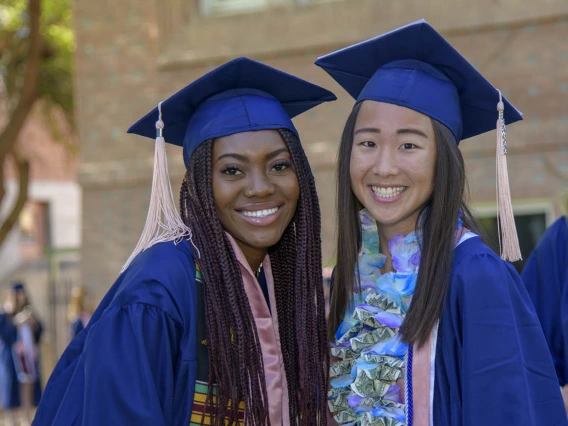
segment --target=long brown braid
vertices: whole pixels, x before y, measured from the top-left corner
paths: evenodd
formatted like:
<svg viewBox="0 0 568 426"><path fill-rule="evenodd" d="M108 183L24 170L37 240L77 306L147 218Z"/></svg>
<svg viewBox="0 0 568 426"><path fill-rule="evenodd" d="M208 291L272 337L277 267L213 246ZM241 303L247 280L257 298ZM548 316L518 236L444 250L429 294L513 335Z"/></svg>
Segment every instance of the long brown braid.
<svg viewBox="0 0 568 426"><path fill-rule="evenodd" d="M208 350L209 382L217 384L216 400L214 404L210 385L207 398L212 425L238 424L238 407L240 400L245 402L245 424L253 426L269 425L267 394L261 348L251 308L245 292L238 262L218 218L212 192L211 160L213 140L201 144L192 154L180 195L181 217L192 230L194 242L199 251L199 262L204 286L204 297ZM279 324L279 336L288 385L290 425L324 426L326 422L326 400L329 359L327 347L324 300L321 265L320 212L314 177L298 138L288 130L278 130L289 150L300 187L300 195L295 215L278 244L269 249L274 280L276 307Z"/></svg>

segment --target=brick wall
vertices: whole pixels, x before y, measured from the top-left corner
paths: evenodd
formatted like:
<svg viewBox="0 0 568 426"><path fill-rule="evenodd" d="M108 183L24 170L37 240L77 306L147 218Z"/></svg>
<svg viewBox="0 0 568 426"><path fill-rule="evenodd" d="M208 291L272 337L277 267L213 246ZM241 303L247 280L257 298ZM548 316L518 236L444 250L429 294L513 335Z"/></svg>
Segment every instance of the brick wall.
<svg viewBox="0 0 568 426"><path fill-rule="evenodd" d="M145 219L149 195L153 149L153 141L125 134L127 127L156 104L204 73L236 54L247 55L327 87L338 95L339 101L321 106L298 118L296 122L316 175L323 216L324 258L327 264L333 260L334 163L342 127L353 102L323 71L312 64L318 55L388 30L424 16L447 35L450 41L469 59L525 113L526 120L509 128L509 163L514 201L539 200L553 203L566 184L561 177L568 174L568 46L561 41L568 39L568 6L565 1L550 0L544 6L523 0L513 5L501 1L464 2L458 9L440 1L391 2L386 8L374 0L346 0L303 7L270 10L251 15L206 19L200 18L191 6L196 2L129 0L118 3L77 0L74 4L75 28L77 36L76 80L81 152L80 180L84 189L82 271L84 283L102 293L111 285L137 241ZM494 135L488 135L463 142L474 204L494 203ZM178 190L183 173L180 149L168 147L174 193Z"/></svg>

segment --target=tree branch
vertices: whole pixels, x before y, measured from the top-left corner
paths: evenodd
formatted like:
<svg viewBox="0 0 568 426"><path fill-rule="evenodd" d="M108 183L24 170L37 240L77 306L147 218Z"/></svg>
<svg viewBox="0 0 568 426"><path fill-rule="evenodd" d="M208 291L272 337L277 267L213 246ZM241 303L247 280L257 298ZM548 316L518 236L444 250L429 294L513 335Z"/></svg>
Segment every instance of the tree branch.
<svg viewBox="0 0 568 426"><path fill-rule="evenodd" d="M0 165L7 156L7 155L12 152L17 140L19 134L34 104L38 97L38 77L40 69L42 46L42 39L40 31L41 9L41 0L29 0L28 5L29 27L30 31L29 36L29 52L26 58L24 76L20 94L17 105L9 116L7 124L0 134Z"/></svg>
<svg viewBox="0 0 568 426"><path fill-rule="evenodd" d="M21 156L21 154L15 149L10 153L15 162L19 177L18 196L11 211L0 226L0 247L3 244L14 225L16 224L28 198L28 189L30 174L30 170L29 161Z"/></svg>

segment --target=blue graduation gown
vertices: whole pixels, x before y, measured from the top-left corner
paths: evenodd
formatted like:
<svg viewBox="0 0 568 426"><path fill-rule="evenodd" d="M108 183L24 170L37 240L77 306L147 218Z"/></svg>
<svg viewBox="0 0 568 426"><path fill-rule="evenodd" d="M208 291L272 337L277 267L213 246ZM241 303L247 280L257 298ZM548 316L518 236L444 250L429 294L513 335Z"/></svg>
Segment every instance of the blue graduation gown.
<svg viewBox="0 0 568 426"><path fill-rule="evenodd" d="M83 321L82 323L81 319L76 319L70 326L70 331L71 339L75 338L84 328Z"/></svg>
<svg viewBox="0 0 568 426"><path fill-rule="evenodd" d="M20 406L19 385L13 357L12 345L17 341L17 329L13 322L13 318L5 313L0 313L0 397L3 409L16 408Z"/></svg>
<svg viewBox="0 0 568 426"><path fill-rule="evenodd" d="M33 426L66 426L71 425L104 426L188 426L190 419L196 376L196 319L195 264L187 240L176 245L172 242L158 244L141 253L113 285L98 307L86 328L68 346L55 368L48 382L34 421Z"/></svg>
<svg viewBox="0 0 568 426"><path fill-rule="evenodd" d="M436 351L433 411L434 425L469 426L499 426L503 425L528 426L541 426L564 425L568 423L551 356L546 345L546 341L528 294L520 277L511 264L503 261L476 236L461 243L455 250L451 275L451 282L439 327Z"/></svg>
<svg viewBox="0 0 568 426"><path fill-rule="evenodd" d="M21 407L20 386L14 360L13 346L16 342L18 337L18 332L12 317L4 313L0 313L0 399L3 409L9 409ZM40 363L38 358L35 365L37 373L37 379L34 384L34 405L38 404L41 398ZM37 328L34 332L34 342L38 345L43 331L43 325L37 318Z"/></svg>
<svg viewBox="0 0 568 426"><path fill-rule="evenodd" d="M568 225L566 217L561 217L547 229L540 241L529 257L522 273L522 277L541 323L549 348L553 358L559 383L562 387L568 383L568 351L565 346L568 342Z"/></svg>

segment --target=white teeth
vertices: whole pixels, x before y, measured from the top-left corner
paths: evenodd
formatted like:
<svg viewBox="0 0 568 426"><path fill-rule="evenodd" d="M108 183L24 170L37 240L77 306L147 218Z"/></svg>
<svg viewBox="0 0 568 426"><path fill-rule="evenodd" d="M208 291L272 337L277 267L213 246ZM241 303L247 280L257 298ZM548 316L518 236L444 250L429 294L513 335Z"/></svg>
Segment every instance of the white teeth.
<svg viewBox="0 0 568 426"><path fill-rule="evenodd" d="M278 207L274 207L276 208L262 210L254 211L242 211L242 214L248 217L264 218L265 217L274 214L278 211Z"/></svg>
<svg viewBox="0 0 568 426"><path fill-rule="evenodd" d="M392 198L397 196L401 194L405 189L405 187L391 187L385 188L373 186L371 186L372 189L375 195L382 198Z"/></svg>

